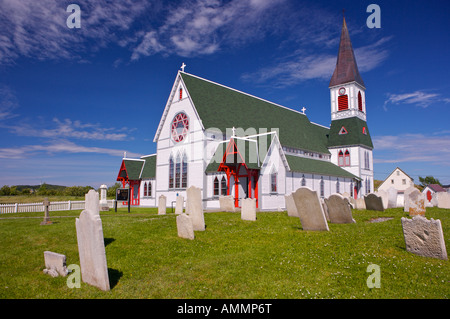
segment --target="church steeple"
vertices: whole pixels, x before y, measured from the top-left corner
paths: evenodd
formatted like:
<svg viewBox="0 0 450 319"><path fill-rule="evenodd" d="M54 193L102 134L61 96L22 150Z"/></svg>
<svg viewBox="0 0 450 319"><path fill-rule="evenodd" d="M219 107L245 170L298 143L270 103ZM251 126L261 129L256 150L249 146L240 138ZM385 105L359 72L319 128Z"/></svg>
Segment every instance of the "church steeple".
<svg viewBox="0 0 450 319"><path fill-rule="evenodd" d="M340 40L338 56L335 69L330 81L329 85L330 89L331 87L351 82L356 82L365 88L365 85L360 75L354 54L346 23L344 16Z"/></svg>

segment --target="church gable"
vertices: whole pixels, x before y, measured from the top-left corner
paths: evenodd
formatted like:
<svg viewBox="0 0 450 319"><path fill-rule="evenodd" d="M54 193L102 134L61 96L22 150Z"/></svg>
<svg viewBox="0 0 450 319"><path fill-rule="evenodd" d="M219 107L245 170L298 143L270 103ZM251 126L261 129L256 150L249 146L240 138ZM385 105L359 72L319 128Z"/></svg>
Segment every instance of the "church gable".
<svg viewBox="0 0 450 319"><path fill-rule="evenodd" d="M347 146L352 146L356 145L365 146L373 150L373 145L368 128L367 123L356 116L351 118L341 119L332 121L329 133L328 144L329 147Z"/></svg>

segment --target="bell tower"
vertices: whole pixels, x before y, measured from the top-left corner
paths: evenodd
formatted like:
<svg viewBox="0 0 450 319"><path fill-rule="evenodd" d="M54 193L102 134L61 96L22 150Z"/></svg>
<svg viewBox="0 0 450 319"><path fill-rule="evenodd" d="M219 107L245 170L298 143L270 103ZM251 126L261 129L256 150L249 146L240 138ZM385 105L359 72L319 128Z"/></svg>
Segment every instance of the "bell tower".
<svg viewBox="0 0 450 319"><path fill-rule="evenodd" d="M346 170L359 177L360 179L354 186L351 191L354 198L360 197L366 194L374 191L373 186L373 156L372 154L373 146L366 121L365 85L359 72L349 35L349 34L344 16L336 65L329 84L331 108L331 123L328 141L328 145L331 155L331 161Z"/></svg>

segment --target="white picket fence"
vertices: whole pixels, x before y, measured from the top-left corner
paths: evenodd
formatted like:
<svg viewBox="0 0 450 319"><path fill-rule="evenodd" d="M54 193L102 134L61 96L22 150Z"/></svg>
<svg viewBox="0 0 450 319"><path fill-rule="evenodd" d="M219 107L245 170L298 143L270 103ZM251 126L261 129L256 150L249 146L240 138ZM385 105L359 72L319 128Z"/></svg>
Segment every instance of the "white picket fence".
<svg viewBox="0 0 450 319"><path fill-rule="evenodd" d="M4 204L0 204L0 214L11 213L34 212L44 212L44 206L42 201L37 203L22 203ZM85 201L72 201L67 201L50 202L49 211L55 211L78 210L83 210L85 207ZM107 200L109 208L114 208L114 204L115 200ZM118 206L121 207L122 202L120 202Z"/></svg>

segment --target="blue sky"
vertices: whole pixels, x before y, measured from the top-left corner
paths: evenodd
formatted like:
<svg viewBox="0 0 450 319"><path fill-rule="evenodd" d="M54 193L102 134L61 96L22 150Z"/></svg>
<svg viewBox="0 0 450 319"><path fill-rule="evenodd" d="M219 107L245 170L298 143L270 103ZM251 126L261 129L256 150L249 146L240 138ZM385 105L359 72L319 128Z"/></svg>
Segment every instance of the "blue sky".
<svg viewBox="0 0 450 319"><path fill-rule="evenodd" d="M133 0L100 1L0 0L0 185L38 184L42 182L63 185L90 185L97 188L101 184L113 185L125 150L130 157L152 154L156 148L153 138L175 77L182 63L186 63L186 72L220 83L294 109L305 107L310 121L330 126L330 101L328 84L335 66L342 21L343 7L360 72L366 85L367 120L374 144L375 178L383 180L398 166L418 182L418 176L433 175L445 184L450 184L450 82L448 78L450 71L450 3L446 1L340 1L248 0L220 1L155 1ZM70 4L78 4L81 9L81 28L68 29L66 8ZM379 4L381 11L381 28L368 28L366 7L372 3Z"/></svg>

